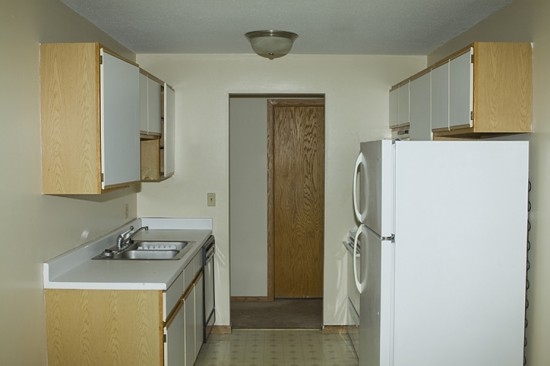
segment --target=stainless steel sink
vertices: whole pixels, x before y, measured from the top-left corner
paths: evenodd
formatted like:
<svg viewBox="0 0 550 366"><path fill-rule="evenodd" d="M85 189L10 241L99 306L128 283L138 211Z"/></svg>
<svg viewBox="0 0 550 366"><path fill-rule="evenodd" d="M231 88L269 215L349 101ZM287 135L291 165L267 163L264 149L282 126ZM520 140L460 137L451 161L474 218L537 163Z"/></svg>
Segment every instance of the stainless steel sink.
<svg viewBox="0 0 550 366"><path fill-rule="evenodd" d="M105 250L92 259L113 260L177 260L182 258L186 253L188 251L190 242L186 241L136 241L125 249L119 251L114 247Z"/></svg>
<svg viewBox="0 0 550 366"><path fill-rule="evenodd" d="M137 241L136 244L136 249L139 250L151 251L154 250L160 250L179 251L183 249L188 245L188 241Z"/></svg>
<svg viewBox="0 0 550 366"><path fill-rule="evenodd" d="M174 259L178 255L179 251L175 250L128 250L120 253L120 259L137 259L148 260L169 259Z"/></svg>

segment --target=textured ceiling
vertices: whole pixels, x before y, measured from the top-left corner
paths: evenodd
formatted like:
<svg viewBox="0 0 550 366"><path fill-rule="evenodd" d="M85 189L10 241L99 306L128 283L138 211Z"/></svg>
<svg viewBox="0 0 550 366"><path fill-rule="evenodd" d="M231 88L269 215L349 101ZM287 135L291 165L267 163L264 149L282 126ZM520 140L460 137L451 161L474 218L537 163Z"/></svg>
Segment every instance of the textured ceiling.
<svg viewBox="0 0 550 366"><path fill-rule="evenodd" d="M252 53L251 48L244 35L248 30L277 29L290 31L300 34L291 52L297 54L374 54L425 55L455 36L512 2L512 0L270 0L60 0L125 46L136 53Z"/></svg>

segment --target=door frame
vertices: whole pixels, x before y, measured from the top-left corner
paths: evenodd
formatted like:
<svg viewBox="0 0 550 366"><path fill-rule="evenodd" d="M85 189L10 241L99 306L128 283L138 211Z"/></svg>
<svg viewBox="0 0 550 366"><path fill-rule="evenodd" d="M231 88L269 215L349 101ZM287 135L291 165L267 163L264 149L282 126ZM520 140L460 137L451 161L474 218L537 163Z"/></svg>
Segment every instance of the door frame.
<svg viewBox="0 0 550 366"><path fill-rule="evenodd" d="M267 207L267 237L268 241L267 256L267 301L274 301L274 275L275 277L274 269L275 265L274 246L274 177L273 163L274 157L274 126L273 111L274 107L283 103L289 106L301 106L322 105L325 109L325 95L308 98L305 94L303 97L294 97L289 99L274 97L267 100L268 109L267 118L267 199L268 200ZM323 144L326 148L326 133ZM323 252L324 250L324 229L323 231ZM326 118L324 121L326 130ZM323 255L323 267L325 261ZM325 195L325 191L323 191L323 198ZM324 285L324 277L323 279L323 287Z"/></svg>

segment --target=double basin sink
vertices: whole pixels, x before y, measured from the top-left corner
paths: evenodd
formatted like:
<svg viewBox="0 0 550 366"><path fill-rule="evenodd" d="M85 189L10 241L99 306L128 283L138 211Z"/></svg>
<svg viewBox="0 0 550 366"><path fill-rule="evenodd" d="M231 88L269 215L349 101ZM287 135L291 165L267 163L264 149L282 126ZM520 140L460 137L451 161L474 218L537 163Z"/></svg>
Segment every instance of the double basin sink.
<svg viewBox="0 0 550 366"><path fill-rule="evenodd" d="M116 246L106 249L94 258L92 259L103 260L177 260L182 258L187 252L192 242L184 241L149 241L135 241L126 247L120 250Z"/></svg>

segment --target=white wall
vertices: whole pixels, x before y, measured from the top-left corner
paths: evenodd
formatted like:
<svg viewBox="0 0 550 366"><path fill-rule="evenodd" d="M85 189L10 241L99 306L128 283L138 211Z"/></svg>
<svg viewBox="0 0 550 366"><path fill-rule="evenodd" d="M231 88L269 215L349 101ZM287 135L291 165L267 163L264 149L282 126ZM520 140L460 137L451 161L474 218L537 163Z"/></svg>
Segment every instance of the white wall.
<svg viewBox="0 0 550 366"><path fill-rule="evenodd" d="M230 209L229 218L231 251L230 262L230 296L249 297L267 297L267 98L247 98L235 97L230 99L229 126L229 203Z"/></svg>
<svg viewBox="0 0 550 366"><path fill-rule="evenodd" d="M125 205L129 204L130 218L136 215L136 194L129 189L98 198L46 196L41 195L40 103L39 96L39 42L101 41L110 48L129 58L135 58L133 54L56 0L1 0L0 5L0 43L2 47L0 74L0 120L2 135L0 147L0 169L2 173L0 188L0 365L10 365L41 366L46 364L46 340L41 263L82 243L81 233L89 231L89 239L104 234L128 221L125 217Z"/></svg>
<svg viewBox="0 0 550 366"><path fill-rule="evenodd" d="M213 217L217 244L216 291L218 311L217 325L229 325L230 270L229 213L229 95L233 93L262 93L325 94L326 98L325 248L324 325L345 323L346 284L344 275L345 251L341 241L354 223L351 200L352 170L360 141L377 139L388 135L388 92L391 85L426 67L426 56L346 56L290 55L272 61L253 55L141 55L137 57L139 64L174 86L176 91L176 175L160 185L142 185L142 190L138 195L138 215L143 216L159 215ZM217 192L217 207L206 207L206 192Z"/></svg>
<svg viewBox="0 0 550 366"><path fill-rule="evenodd" d="M534 100L533 117L533 133L530 137L531 141L530 154L530 179L532 183L530 198L532 209L530 216L532 227L530 234L531 250L529 254L531 267L528 273L530 285L528 296L530 306L527 313L529 326L527 332L527 361L529 366L545 366L550 364L550 310L550 286L548 282L550 278L550 247L547 242L550 235L550 168L550 51L550 2L546 0L516 0L510 5L453 40L444 45L429 56L430 64L443 56L474 41L526 41L534 43L533 56L533 94Z"/></svg>

